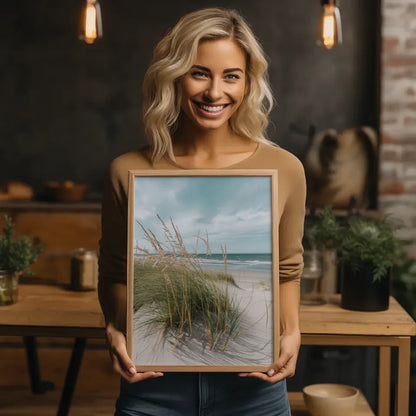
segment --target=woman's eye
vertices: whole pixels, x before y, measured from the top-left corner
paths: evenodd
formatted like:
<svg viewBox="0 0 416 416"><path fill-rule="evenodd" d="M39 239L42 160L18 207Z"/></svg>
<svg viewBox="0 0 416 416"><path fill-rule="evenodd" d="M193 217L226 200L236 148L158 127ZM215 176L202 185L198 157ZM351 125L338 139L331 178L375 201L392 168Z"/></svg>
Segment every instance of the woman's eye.
<svg viewBox="0 0 416 416"><path fill-rule="evenodd" d="M225 75L225 79L232 80L239 80L240 78L240 76L236 74L234 74L230 73L232 74L227 74Z"/></svg>
<svg viewBox="0 0 416 416"><path fill-rule="evenodd" d="M192 76L198 78L206 78L208 76L207 73L200 71L195 71L191 73Z"/></svg>

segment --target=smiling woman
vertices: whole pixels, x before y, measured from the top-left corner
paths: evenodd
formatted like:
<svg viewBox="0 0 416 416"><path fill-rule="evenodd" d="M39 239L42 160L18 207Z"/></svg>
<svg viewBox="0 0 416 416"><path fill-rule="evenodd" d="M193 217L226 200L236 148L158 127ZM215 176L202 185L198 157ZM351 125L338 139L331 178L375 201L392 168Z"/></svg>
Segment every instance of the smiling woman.
<svg viewBox="0 0 416 416"><path fill-rule="evenodd" d="M244 416L289 416L290 412L284 379L294 374L300 342L299 319L299 280L302 269L302 240L305 209L305 179L302 165L296 157L266 139L265 131L273 101L267 78L267 62L261 47L246 22L235 10L212 8L186 14L158 44L144 79L143 92L144 128L150 146L121 156L112 162L103 201L100 261L99 296L106 320L107 338L114 369L123 377L116 407L116 416L165 415L198 415L202 408L207 416L239 415ZM266 364L267 372L235 373L163 373L154 371L138 372L126 347L126 278L128 181L129 171L181 170L190 169L240 169L244 171L263 169L278 171L278 195L273 217L278 225L278 243L279 296L272 297L280 311L280 348L276 349L277 362ZM273 237L262 234L266 218L262 208L265 203L258 194L259 184L245 179L227 186L205 182L194 189L190 179L184 188L176 187L168 173L160 175L159 192L144 182L134 189L134 195L143 211L139 223L145 223L154 209L167 220L173 212L178 212L183 244L188 244L187 235L198 233L199 227L208 228L216 235L227 235L227 251L231 257L229 272L234 272L230 265L264 265L260 270L251 268L239 283L241 290L256 274L270 273L270 244ZM157 302L149 302L145 294L148 311L137 310L137 322L146 321L148 314L159 319ZM220 200L230 202L230 207L225 203L215 217L206 216L206 207L214 207ZM158 244L158 234L152 223L146 223L152 230L143 244ZM141 282L149 270L138 266L135 278ZM221 242L216 246L212 237L214 256L222 257ZM136 358L146 362L150 349L146 347ZM264 353L251 335L245 342L255 344L256 353ZM203 204L192 206L190 195L198 195ZM201 262L214 266L218 258L200 258ZM139 327L137 334L147 340L148 334ZM193 287L181 286L179 292L197 290ZM158 271L158 278L164 277L167 271L162 268ZM209 349L203 346L202 356L204 361ZM201 224L201 218L209 218L206 224ZM168 303L177 302L176 294ZM187 333L181 332L179 337L187 337ZM152 292L155 280L150 279ZM268 284L257 289L264 291ZM141 290L136 295L143 298ZM213 311L208 310L208 319Z"/></svg>

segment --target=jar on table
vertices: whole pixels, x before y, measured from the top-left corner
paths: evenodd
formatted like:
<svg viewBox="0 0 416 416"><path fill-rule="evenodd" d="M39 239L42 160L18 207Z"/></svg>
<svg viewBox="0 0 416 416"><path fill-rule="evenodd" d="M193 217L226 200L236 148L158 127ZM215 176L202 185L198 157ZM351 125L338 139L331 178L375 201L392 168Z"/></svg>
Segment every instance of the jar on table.
<svg viewBox="0 0 416 416"><path fill-rule="evenodd" d="M81 248L75 251L71 259L71 280L70 285L72 290L78 291L89 290L94 290L97 288L98 276L98 259L96 251L92 250L88 250Z"/></svg>

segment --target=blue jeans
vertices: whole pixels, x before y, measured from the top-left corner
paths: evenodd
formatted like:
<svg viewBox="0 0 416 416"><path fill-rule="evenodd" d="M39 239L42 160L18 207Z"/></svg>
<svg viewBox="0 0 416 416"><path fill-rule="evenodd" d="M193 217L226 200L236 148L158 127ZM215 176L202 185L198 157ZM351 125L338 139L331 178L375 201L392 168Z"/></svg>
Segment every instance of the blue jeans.
<svg viewBox="0 0 416 416"><path fill-rule="evenodd" d="M274 384L270 384L255 378L243 378L234 373L165 373L163 377L145 380L140 382L131 384L121 379L120 395L117 401L115 416L255 416L291 416L286 387L286 380Z"/></svg>

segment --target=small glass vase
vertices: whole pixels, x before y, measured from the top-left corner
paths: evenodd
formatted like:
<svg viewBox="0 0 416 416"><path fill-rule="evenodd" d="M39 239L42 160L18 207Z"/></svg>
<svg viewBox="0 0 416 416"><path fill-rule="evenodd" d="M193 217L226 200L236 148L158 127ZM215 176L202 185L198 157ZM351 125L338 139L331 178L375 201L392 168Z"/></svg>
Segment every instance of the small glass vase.
<svg viewBox="0 0 416 416"><path fill-rule="evenodd" d="M17 302L18 294L18 286L19 274L15 272L9 272L4 270L0 270L0 306L10 305Z"/></svg>
<svg viewBox="0 0 416 416"><path fill-rule="evenodd" d="M301 304L306 305L321 305L327 303L322 292L323 262L322 252L316 249L308 249L304 251L304 267L301 279Z"/></svg>

